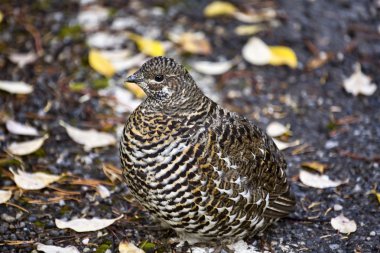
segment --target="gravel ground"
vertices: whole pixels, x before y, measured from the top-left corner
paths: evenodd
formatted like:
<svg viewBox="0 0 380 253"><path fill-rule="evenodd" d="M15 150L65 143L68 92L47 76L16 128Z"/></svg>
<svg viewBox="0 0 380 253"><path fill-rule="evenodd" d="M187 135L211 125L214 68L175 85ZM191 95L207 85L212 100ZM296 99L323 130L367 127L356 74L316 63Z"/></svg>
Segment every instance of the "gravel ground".
<svg viewBox="0 0 380 253"><path fill-rule="evenodd" d="M241 10L271 8L277 11L279 26L272 26L256 35L270 45L286 45L297 53L299 64L296 70L287 67L253 66L239 58L239 65L223 75L214 78L196 75L197 81L225 107L243 114L263 128L274 120L291 125L292 135L289 140L301 140L301 146L284 150L289 166L289 176L298 201L295 213L272 226L262 235L249 239L259 250L273 252L380 252L380 204L370 191L380 185L380 89L371 96L354 96L343 89L342 81L353 73L355 63L360 63L364 73L372 78L374 83L380 86L380 1L273 0L267 1L233 1ZM83 252L116 252L120 240L125 239L140 245L147 241L155 244L148 252L166 252L171 250L165 239L171 232L163 233L128 195L126 186L122 183L112 184L102 171L104 162L119 167L117 146L87 150L70 139L58 121L63 120L75 126L113 132L128 117L128 112L118 113L97 90L105 79L88 66L86 40L93 32L85 31L77 25L80 7L76 1L1 1L0 9L4 16L0 26L0 80L26 81L34 86L34 92L26 96L0 92L0 184L0 189L13 189L13 196L8 204L0 204L0 252L36 252L35 242L62 246L74 245ZM233 29L242 22L229 18L205 19L202 12L208 1L99 1L98 3L108 8L111 14L96 30L109 31L113 20L127 16L126 30L167 41L168 31L204 31L214 50L209 56L180 55L177 49L172 49L167 53L186 64L195 59L230 59L239 54L248 37L235 35ZM35 191L22 191L16 188L8 169L22 167L29 172L42 171L57 175L64 173L83 179L98 179L112 191L111 197L103 199L96 193L96 188L88 184L74 185L72 180L53 184L54 187L75 193L63 195L51 188ZM4 151L10 142L27 140L31 138L9 134L3 122L9 117L31 125L50 135L44 146L35 153L15 159ZM349 180L338 188L316 189L303 185L298 178L301 163L315 161L328 165L325 173L332 179ZM124 218L101 232L77 233L68 229L57 229L54 218L93 217L114 218L123 213ZM330 220L342 213L357 224L357 231L349 235L341 234L331 227ZM21 68L8 59L11 53L37 51L41 56L34 62ZM319 57L322 51L329 57L322 66L312 67L311 60ZM85 89L74 91L69 87L72 81L86 83ZM132 41L122 42L121 47L136 49ZM88 237L89 244L81 242Z"/></svg>

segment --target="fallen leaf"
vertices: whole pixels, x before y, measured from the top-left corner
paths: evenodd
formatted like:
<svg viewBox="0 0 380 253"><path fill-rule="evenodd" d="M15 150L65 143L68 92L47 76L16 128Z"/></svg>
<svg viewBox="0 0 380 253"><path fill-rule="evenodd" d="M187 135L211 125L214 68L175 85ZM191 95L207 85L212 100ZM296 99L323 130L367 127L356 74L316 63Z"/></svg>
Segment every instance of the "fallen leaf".
<svg viewBox="0 0 380 253"><path fill-rule="evenodd" d="M140 86L134 83L126 83L125 85L127 89L133 93L137 98L141 99L146 97L146 94L145 93Z"/></svg>
<svg viewBox="0 0 380 253"><path fill-rule="evenodd" d="M251 37L248 41L243 47L242 52L243 58L250 63L256 65L265 65L269 63L271 58L271 51L267 45L260 39L256 37Z"/></svg>
<svg viewBox="0 0 380 253"><path fill-rule="evenodd" d="M380 203L380 193L376 191L376 187L370 191L370 193L375 195L376 197L378 202Z"/></svg>
<svg viewBox="0 0 380 253"><path fill-rule="evenodd" d="M347 218L342 214L340 214L340 215L336 217L331 219L331 223L332 227L340 232L340 233L349 234L356 231L357 230L357 226L355 221L354 220L350 220Z"/></svg>
<svg viewBox="0 0 380 253"><path fill-rule="evenodd" d="M116 73L116 69L115 68L109 60L102 55L100 51L93 49L91 49L89 53L89 65L95 70L99 73L107 77L111 77L112 76Z"/></svg>
<svg viewBox="0 0 380 253"><path fill-rule="evenodd" d="M39 149L40 148L41 148L45 140L48 139L48 135L43 136L43 137L28 141L22 142L14 142L10 144L7 148L7 150L11 153L15 155L21 156L26 155L33 153Z"/></svg>
<svg viewBox="0 0 380 253"><path fill-rule="evenodd" d="M203 12L206 17L226 16L232 16L235 12L236 14L237 9L234 5L228 2L224 1L214 1L205 7Z"/></svg>
<svg viewBox="0 0 380 253"><path fill-rule="evenodd" d="M34 136L38 136L38 130L33 127L26 125L20 123L13 120L7 120L6 123L6 127L9 132L13 134L20 135Z"/></svg>
<svg viewBox="0 0 380 253"><path fill-rule="evenodd" d="M110 192L105 186L101 185L97 185L96 190L97 188L97 191L102 199L108 198L111 194Z"/></svg>
<svg viewBox="0 0 380 253"><path fill-rule="evenodd" d="M0 204L6 203L11 197L12 195L12 191L4 190L0 190Z"/></svg>
<svg viewBox="0 0 380 253"><path fill-rule="evenodd" d="M28 53L11 53L9 57L10 61L11 61L19 66L18 67L22 68L26 65L32 63L36 61L38 57L34 52L30 52Z"/></svg>
<svg viewBox="0 0 380 253"><path fill-rule="evenodd" d="M122 58L108 57L106 56L111 62L117 72L119 72L127 70L137 66L141 66L146 60L146 56L143 54L137 54L137 55L129 57Z"/></svg>
<svg viewBox="0 0 380 253"><path fill-rule="evenodd" d="M144 253L144 250L141 249L134 245L133 243L125 241L121 241L118 248L120 253Z"/></svg>
<svg viewBox="0 0 380 253"><path fill-rule="evenodd" d="M80 26L86 31L91 31L97 29L103 21L107 20L107 19L109 15L109 11L108 9L103 7L103 6L93 4L83 10L79 12L77 19Z"/></svg>
<svg viewBox="0 0 380 253"><path fill-rule="evenodd" d="M348 78L343 81L343 85L346 91L356 96L360 94L368 96L373 95L377 88L376 84L372 83L371 82L371 78L370 78L361 72L361 67L359 63L356 63L354 67L354 73Z"/></svg>
<svg viewBox="0 0 380 253"><path fill-rule="evenodd" d="M271 56L269 62L269 64L276 66L281 65L287 65L292 68L296 68L298 63L297 58L295 53L291 48L283 46L270 46L269 49L271 52Z"/></svg>
<svg viewBox="0 0 380 253"><path fill-rule="evenodd" d="M274 138L272 138L274 142L279 150L284 150L288 148L300 145L301 142L298 140L292 141L294 142L285 142L278 140Z"/></svg>
<svg viewBox="0 0 380 253"><path fill-rule="evenodd" d="M200 32L192 33L189 32L179 35L173 33L169 34L169 39L180 46L182 50L188 53L205 55L209 55L212 51L212 48L207 38L204 33Z"/></svg>
<svg viewBox="0 0 380 253"><path fill-rule="evenodd" d="M276 122L272 122L267 126L266 131L267 134L272 137L276 137L284 135L289 135L290 133L290 126L284 126L284 125L280 123L275 121Z"/></svg>
<svg viewBox="0 0 380 253"><path fill-rule="evenodd" d="M116 144L116 140L114 136L108 133L102 132L100 132L94 129L86 130L82 130L74 127L62 121L60 121L60 125L66 129L67 133L71 138L73 140L78 143L84 145L85 150L88 150L99 147L103 147Z"/></svg>
<svg viewBox="0 0 380 253"><path fill-rule="evenodd" d="M20 170L19 169L16 173L12 168L11 171L14 176L14 180L17 186L25 190L37 190L45 188L45 187L54 182L58 181L61 177L56 175L51 175L41 172L30 173Z"/></svg>
<svg viewBox="0 0 380 253"><path fill-rule="evenodd" d="M94 48L100 49L109 48L120 48L125 42L127 38L124 34L116 34L108 32L102 32L97 32L92 34L88 37L86 41L89 47Z"/></svg>
<svg viewBox="0 0 380 253"><path fill-rule="evenodd" d="M198 72L209 75L219 75L224 73L231 69L233 65L233 62L231 61L216 62L202 61L197 61L199 62L194 62L192 65L193 68Z"/></svg>
<svg viewBox="0 0 380 253"><path fill-rule="evenodd" d="M37 243L37 251L41 251L47 253L80 253L80 251L74 246L70 246L62 247L51 245L46 245L41 243Z"/></svg>
<svg viewBox="0 0 380 253"><path fill-rule="evenodd" d="M130 39L134 41L137 45L140 51L141 52L149 56L155 57L157 56L161 56L165 55L165 49L162 43L159 41L147 38L145 38L139 35L133 33L129 33L128 35Z"/></svg>
<svg viewBox="0 0 380 253"><path fill-rule="evenodd" d="M28 94L32 92L34 87L24 82L7 81L1 80L0 81L0 89L13 94Z"/></svg>
<svg viewBox="0 0 380 253"><path fill-rule="evenodd" d="M234 31L236 35L243 36L253 35L265 29L265 26L261 25L241 25L237 27L236 27Z"/></svg>
<svg viewBox="0 0 380 253"><path fill-rule="evenodd" d="M252 64L257 65L263 65L270 64L274 66L283 65L287 65L293 68L295 68L298 64L296 55L293 50L287 47L281 46L268 46L260 39L256 37L251 37L248 41L244 46L242 50L242 54L244 59Z"/></svg>
<svg viewBox="0 0 380 253"><path fill-rule="evenodd" d="M300 172L299 177L302 183L306 185L314 188L323 189L328 188L335 187L339 186L348 182L348 179L343 181L339 180L334 180L336 181L331 180L327 175L320 175L312 173L309 172L304 170L300 170Z"/></svg>
<svg viewBox="0 0 380 253"><path fill-rule="evenodd" d="M310 169L315 170L321 173L325 173L324 172L327 167L327 166L328 165L324 164L314 161L310 161L312 162L303 162L301 165L302 167Z"/></svg>
<svg viewBox="0 0 380 253"><path fill-rule="evenodd" d="M236 19L242 22L247 23L260 23L260 22L273 20L277 15L276 11L274 9L268 8L262 11L258 12L254 12L248 13L238 12L238 11L233 14Z"/></svg>
<svg viewBox="0 0 380 253"><path fill-rule="evenodd" d="M83 218L77 219L73 219L69 221L59 220L61 219L55 219L56 226L61 229L69 228L77 232L87 232L100 230L107 227L111 225L116 221L122 218L124 216L122 215L114 219L103 219L97 218L87 219Z"/></svg>
<svg viewBox="0 0 380 253"><path fill-rule="evenodd" d="M3 12L0 11L0 24L3 20L4 16Z"/></svg>

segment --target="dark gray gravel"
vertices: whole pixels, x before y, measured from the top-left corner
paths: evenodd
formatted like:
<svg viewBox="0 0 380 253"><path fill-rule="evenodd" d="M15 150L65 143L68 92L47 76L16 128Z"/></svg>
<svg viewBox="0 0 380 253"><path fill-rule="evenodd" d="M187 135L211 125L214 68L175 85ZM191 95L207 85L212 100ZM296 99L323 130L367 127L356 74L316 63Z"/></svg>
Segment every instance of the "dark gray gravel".
<svg viewBox="0 0 380 253"><path fill-rule="evenodd" d="M301 154L293 154L294 148L285 151L289 166L289 173L298 202L296 212L269 228L263 235L250 239L259 249L274 252L380 252L380 204L369 191L375 187L380 191L380 88L371 96L354 96L345 92L342 86L343 80L352 74L354 64L359 62L364 73L372 77L374 83L380 86L380 5L378 1L366 0L313 1L309 0L272 0L268 1L232 1L242 9L271 7L279 11L281 26L261 32L257 35L270 45L286 45L295 50L301 64L295 71L286 67L254 66L244 63L215 80L217 93L225 107L245 115L262 127L275 120L291 125L292 140L298 139L309 146ZM26 171L46 171L53 174L68 173L84 178L108 180L102 171L102 163L107 162L119 166L117 147L97 149L88 154L80 145L73 142L58 123L61 119L84 128L92 127L102 130L122 122L129 114L116 115L96 94L96 90L90 84L102 77L89 68L87 60L86 33L72 26L80 10L77 1L1 1L0 7L5 19L0 23L0 80L21 80L33 84L36 90L29 96L15 96L0 91L0 149L4 149L10 142L29 139L8 133L3 123L6 114L48 132L50 136L42 151L22 158ZM11 205L0 204L0 252L36 252L34 242L62 246L75 245L83 252L104 252L108 249L115 253L121 239L133 240L137 245L146 240L170 251L164 240L170 234L156 229L136 203L129 201L125 184L110 187L114 192L110 199L102 200L95 196L95 188L60 184L54 186L81 193L73 196L76 200L66 200L51 204L29 204L28 199L47 201L53 194L53 189L15 193L10 202L25 208L29 214ZM101 29L108 30L112 19L119 17L134 17L133 26L127 30L140 33L151 32L159 34L159 39L166 40L167 32L175 25L182 26L184 30L205 31L214 48L213 54L202 58L214 60L222 55L229 59L239 55L242 47L248 38L234 35L233 30L240 22L230 18L205 19L201 12L208 1L142 1L138 12L128 9L132 1L99 1L111 10L111 20L102 24ZM318 161L329 165L326 174L333 179L349 179L348 183L336 188L320 190L303 186L298 179L301 162ZM116 218L120 212L127 217L99 233L78 233L68 230L60 230L55 227L54 218L87 217ZM38 32L44 54L35 63L19 68L8 59L10 52L29 52L38 46L26 23L31 24ZM357 222L358 230L350 235L340 234L331 227L330 220L342 213ZM0 188L15 186L9 178L8 168L20 166L1 163L8 156L0 150ZM322 50L332 56L327 63L316 69L307 69L307 63ZM89 85L84 91L74 92L68 88L70 81L86 81ZM167 15L153 15L151 6L162 6ZM86 93L91 93L91 99L83 104L77 101ZM49 100L52 104L47 114L41 114ZM333 211L335 203L343 207L342 211ZM181 59L185 64L192 56L185 55ZM90 238L91 245L81 243L84 238ZM8 245L14 241L25 241L18 245ZM276 119L276 115L283 115L282 119ZM141 14L145 9L149 15Z"/></svg>

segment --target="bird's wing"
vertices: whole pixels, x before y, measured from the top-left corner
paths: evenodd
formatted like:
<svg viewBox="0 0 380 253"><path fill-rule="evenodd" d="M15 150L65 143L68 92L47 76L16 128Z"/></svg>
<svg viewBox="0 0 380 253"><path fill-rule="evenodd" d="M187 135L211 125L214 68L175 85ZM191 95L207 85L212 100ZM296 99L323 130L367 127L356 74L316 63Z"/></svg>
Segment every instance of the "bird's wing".
<svg viewBox="0 0 380 253"><path fill-rule="evenodd" d="M267 217L278 218L285 216L293 210L295 205L295 200L290 191L285 172L287 165L282 155L271 138L264 133L257 127L251 124L248 120L233 113L224 111L223 115L217 119L217 123L209 128L210 134L217 136L213 144L217 161L213 162L221 167L225 174L237 174L241 179L241 187L246 188L251 191L251 201L259 201L258 198L265 198L267 202L263 215Z"/></svg>

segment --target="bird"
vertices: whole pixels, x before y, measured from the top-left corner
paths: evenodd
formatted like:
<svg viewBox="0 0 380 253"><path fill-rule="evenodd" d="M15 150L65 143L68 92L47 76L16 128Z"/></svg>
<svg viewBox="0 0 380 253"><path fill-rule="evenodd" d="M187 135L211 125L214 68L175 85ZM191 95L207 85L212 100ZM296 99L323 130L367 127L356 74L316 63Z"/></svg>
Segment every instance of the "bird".
<svg viewBox="0 0 380 253"><path fill-rule="evenodd" d="M274 221L286 216L294 210L296 201L286 175L287 164L283 155L269 136L257 126L244 117L224 109L203 93L185 67L170 58L161 56L149 59L133 74L126 78L126 82L136 83L146 94L146 98L129 116L125 124L119 146L120 158L123 170L123 177L131 193L163 227L172 228L180 239L190 243L225 242L232 243L242 239L249 238L264 230Z"/></svg>

